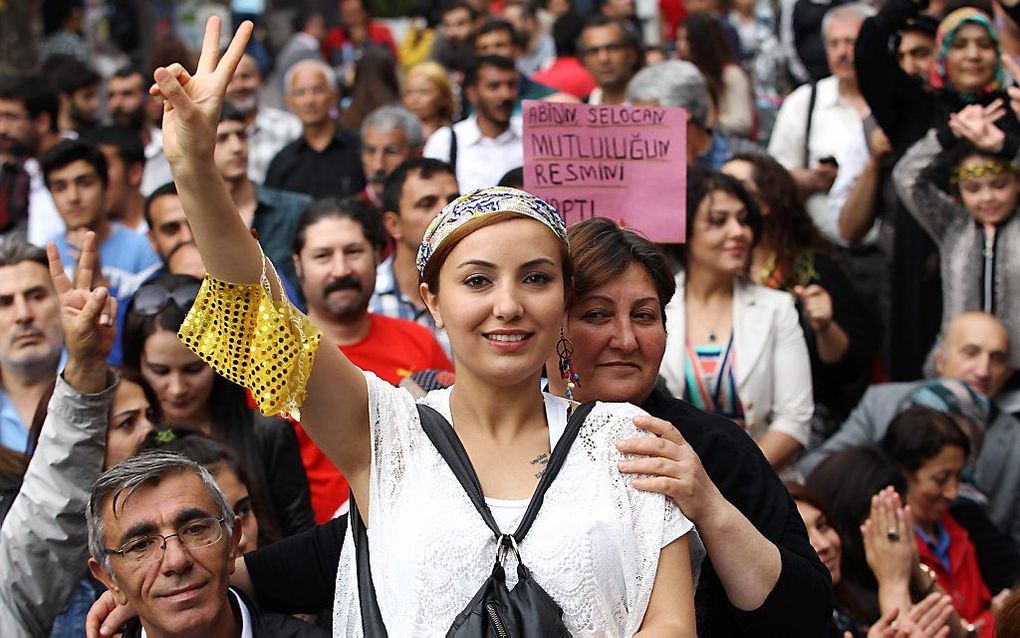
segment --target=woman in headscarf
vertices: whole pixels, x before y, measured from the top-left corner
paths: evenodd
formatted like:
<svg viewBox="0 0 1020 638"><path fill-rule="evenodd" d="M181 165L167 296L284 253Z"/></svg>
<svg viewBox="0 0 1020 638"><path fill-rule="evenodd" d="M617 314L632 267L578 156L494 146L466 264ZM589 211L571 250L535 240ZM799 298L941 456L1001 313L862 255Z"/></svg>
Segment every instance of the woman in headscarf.
<svg viewBox="0 0 1020 638"><path fill-rule="evenodd" d="M914 77L899 67L895 51L888 45L924 10L927 3L908 0L888 0L877 15L865 21L858 36L855 51L855 63L859 88L880 128L886 132L893 148L892 159L897 159L932 128L943 127L951 115L969 104L988 104L999 98L1006 99L1000 56L999 36L990 16L971 6L952 11L942 22L937 32L935 58L928 76ZM894 218L895 228L891 298L893 307L890 328L890 375L895 381L916 378L939 327L939 311L942 303L939 276L930 268L936 246L901 203L896 203L894 215L892 206L885 212ZM1000 123L1008 138L1020 139L1020 123L1010 111ZM1015 23L1020 19L1020 5L1003 8ZM1016 144L1013 140L1013 147L1009 156L1015 155Z"/></svg>

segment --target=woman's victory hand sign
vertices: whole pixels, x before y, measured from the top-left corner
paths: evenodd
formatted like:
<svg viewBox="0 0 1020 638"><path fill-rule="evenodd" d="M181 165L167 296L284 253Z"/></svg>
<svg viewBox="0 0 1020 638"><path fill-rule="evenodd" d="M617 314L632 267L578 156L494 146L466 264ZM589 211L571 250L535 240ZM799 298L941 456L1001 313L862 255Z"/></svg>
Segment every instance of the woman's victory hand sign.
<svg viewBox="0 0 1020 638"><path fill-rule="evenodd" d="M223 57L219 59L219 45L221 22L220 17L211 17L207 22L201 53L196 72L193 76L179 63L157 68L154 73L156 84L150 88L150 94L164 98L164 112L162 128L164 150L170 165L179 165L190 157L212 158L215 145L217 125L226 89L242 56L253 30L253 23L247 20L241 24Z"/></svg>

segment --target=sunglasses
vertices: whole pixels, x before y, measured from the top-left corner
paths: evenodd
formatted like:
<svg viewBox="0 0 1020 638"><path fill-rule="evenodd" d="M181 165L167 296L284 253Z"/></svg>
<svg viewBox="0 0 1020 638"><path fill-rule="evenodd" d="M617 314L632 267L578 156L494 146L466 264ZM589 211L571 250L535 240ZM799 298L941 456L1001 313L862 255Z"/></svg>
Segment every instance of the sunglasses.
<svg viewBox="0 0 1020 638"><path fill-rule="evenodd" d="M152 316L158 314L171 302L183 311L188 311L194 302L201 285L196 283L183 285L171 291L158 284L143 285L134 296L133 312L143 316Z"/></svg>

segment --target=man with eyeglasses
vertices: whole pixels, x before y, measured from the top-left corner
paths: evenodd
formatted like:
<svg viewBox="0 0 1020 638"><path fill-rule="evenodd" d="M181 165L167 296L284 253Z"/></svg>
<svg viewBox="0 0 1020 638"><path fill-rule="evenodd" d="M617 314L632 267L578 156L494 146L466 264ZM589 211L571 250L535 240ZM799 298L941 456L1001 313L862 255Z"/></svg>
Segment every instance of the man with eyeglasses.
<svg viewBox="0 0 1020 638"><path fill-rule="evenodd" d="M120 604L130 604L139 616L127 624L124 637L203 636L207 637L326 636L326 631L286 615L261 610L243 592L229 587L229 578L239 553L240 523L211 475L203 467L178 454L156 451L142 453L104 472L94 483L86 511L91 573L105 585Z"/></svg>
<svg viewBox="0 0 1020 638"><path fill-rule="evenodd" d="M602 15L595 15L586 22L581 34L578 50L579 57L599 86L589 95L588 104L624 104L627 85L641 65L640 37L633 25L627 22Z"/></svg>
<svg viewBox="0 0 1020 638"><path fill-rule="evenodd" d="M365 188L365 177L359 157L359 144L355 134L340 127L332 118L338 105L339 95L334 69L320 60L304 60L292 66L285 76L287 108L301 120L303 131L302 136L282 148L270 162L264 183L265 187L307 194L316 199L354 195Z"/></svg>

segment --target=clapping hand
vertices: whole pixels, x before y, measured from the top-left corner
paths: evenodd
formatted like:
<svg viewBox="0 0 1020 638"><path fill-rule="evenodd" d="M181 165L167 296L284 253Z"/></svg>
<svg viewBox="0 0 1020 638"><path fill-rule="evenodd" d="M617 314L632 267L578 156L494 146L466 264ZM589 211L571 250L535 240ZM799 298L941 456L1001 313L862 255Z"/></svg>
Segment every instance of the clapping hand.
<svg viewBox="0 0 1020 638"><path fill-rule="evenodd" d="M1015 60L1009 53L1003 52L1000 57L1003 65L1012 77L1015 83L1020 83L1020 67ZM1010 101L1010 106L1016 116L1020 119L1020 87L1016 86L1010 86L1007 91Z"/></svg>
<svg viewBox="0 0 1020 638"><path fill-rule="evenodd" d="M1005 140L1005 134L995 123L1005 115L1005 108L1001 99L997 99L986 106L976 104L968 105L956 113L950 115L949 126L953 133L959 138L969 141L981 151L992 153L998 153L1002 150Z"/></svg>
<svg viewBox="0 0 1020 638"><path fill-rule="evenodd" d="M190 157L199 157L211 161L216 140L216 131L226 89L242 56L253 30L253 22L245 21L240 25L223 57L219 59L220 18L215 16L208 19L196 73L192 75L179 63L157 68L154 73L155 84L150 89L150 94L164 98L164 111L162 127L164 151L171 166L179 166Z"/></svg>
<svg viewBox="0 0 1020 638"><path fill-rule="evenodd" d="M913 525L909 506L902 506L897 492L891 487L887 487L872 497L870 516L861 527L867 564L875 575L880 585L891 584L908 587L914 568L918 561L916 545L913 538Z"/></svg>
<svg viewBox="0 0 1020 638"><path fill-rule="evenodd" d="M117 302L105 287L93 288L93 279L97 261L96 241L94 233L90 231L84 237L75 272L75 283L71 282L66 273L57 248L52 241L46 247L52 283L59 296L61 309L60 318L69 360L105 362L112 349L116 335L115 320L117 312Z"/></svg>
<svg viewBox="0 0 1020 638"><path fill-rule="evenodd" d="M910 609L903 619L897 619L899 609L893 609L881 617L875 624L870 627L867 636L869 638L947 638L951 631L949 620L953 612L952 601L948 596L935 592ZM849 631L844 636L850 636Z"/></svg>

